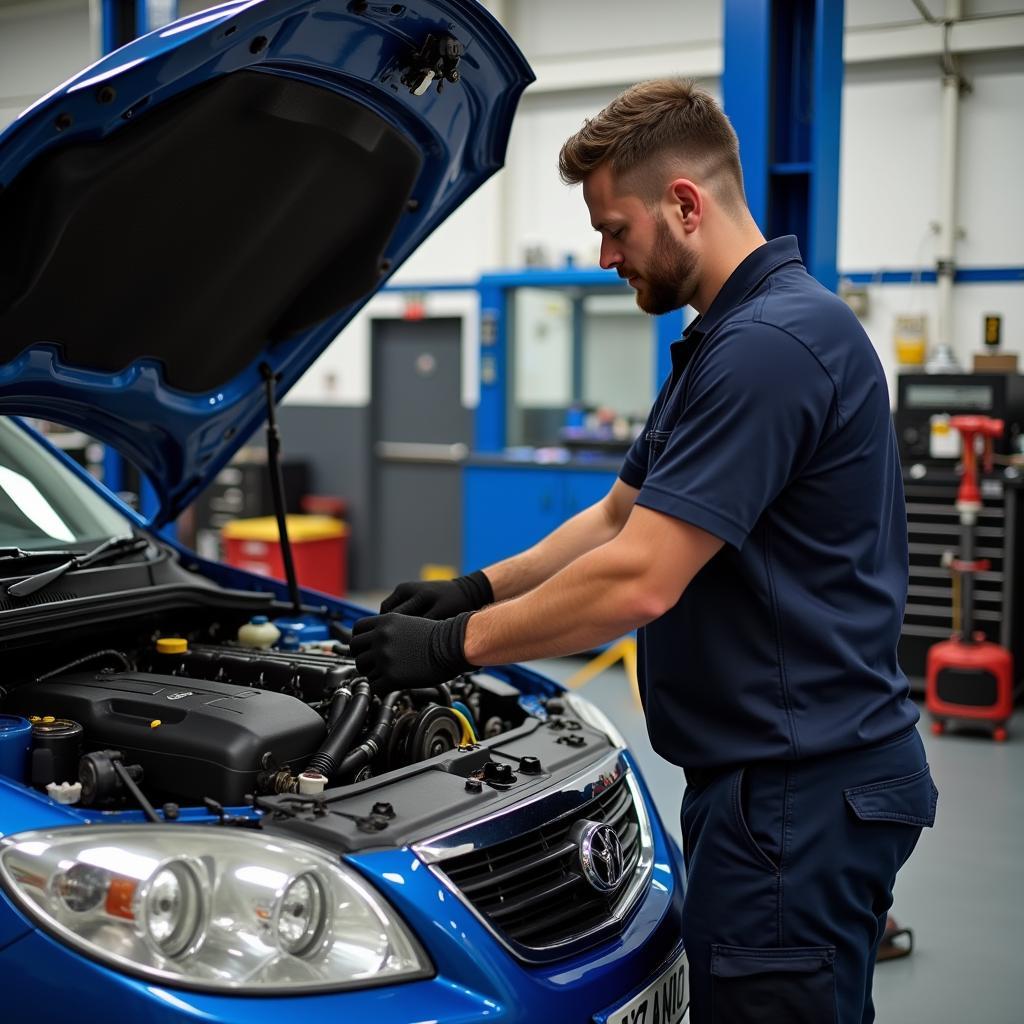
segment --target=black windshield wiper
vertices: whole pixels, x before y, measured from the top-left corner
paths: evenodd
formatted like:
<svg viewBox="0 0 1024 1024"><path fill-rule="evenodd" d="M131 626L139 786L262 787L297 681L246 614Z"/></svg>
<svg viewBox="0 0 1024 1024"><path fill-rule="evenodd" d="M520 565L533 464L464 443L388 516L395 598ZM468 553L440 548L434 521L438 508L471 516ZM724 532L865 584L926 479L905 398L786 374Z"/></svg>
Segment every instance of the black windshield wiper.
<svg viewBox="0 0 1024 1024"><path fill-rule="evenodd" d="M41 561L45 559L80 557L84 552L58 549L48 549L26 550L16 547L0 547L0 561L13 560L21 561L26 560L34 560Z"/></svg>
<svg viewBox="0 0 1024 1024"><path fill-rule="evenodd" d="M84 555L74 556L64 563L29 577L7 588L7 595L17 598L33 594L69 571L82 568L133 552L141 550L149 545L148 539L143 537L111 537Z"/></svg>

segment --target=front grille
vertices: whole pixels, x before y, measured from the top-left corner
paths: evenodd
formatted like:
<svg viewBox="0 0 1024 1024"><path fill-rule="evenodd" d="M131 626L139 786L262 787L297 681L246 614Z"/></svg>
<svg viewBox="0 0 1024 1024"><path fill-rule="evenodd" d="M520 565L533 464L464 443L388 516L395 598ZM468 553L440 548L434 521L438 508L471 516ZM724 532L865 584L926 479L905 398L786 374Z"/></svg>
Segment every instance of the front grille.
<svg viewBox="0 0 1024 1024"><path fill-rule="evenodd" d="M641 857L641 831L631 789L623 776L597 797L564 816L513 838L445 861L438 867L487 922L506 939L530 951L574 942L592 934L602 938L622 924L618 916ZM613 826L623 849L624 870L622 883L610 894L601 894L581 875L578 845L569 837L574 824L585 819Z"/></svg>

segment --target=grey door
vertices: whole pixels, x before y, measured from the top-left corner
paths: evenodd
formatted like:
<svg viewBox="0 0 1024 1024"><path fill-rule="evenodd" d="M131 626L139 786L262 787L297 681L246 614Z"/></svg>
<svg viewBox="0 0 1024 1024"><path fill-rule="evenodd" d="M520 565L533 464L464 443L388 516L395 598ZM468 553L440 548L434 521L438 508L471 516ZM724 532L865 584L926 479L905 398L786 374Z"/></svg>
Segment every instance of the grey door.
<svg viewBox="0 0 1024 1024"><path fill-rule="evenodd" d="M372 396L371 403L373 470L373 578L375 586L384 590L403 580L420 578L426 565L446 565L458 568L461 539L461 465L471 440L472 414L461 404L461 320L437 318L418 321L376 320L372 332Z"/></svg>

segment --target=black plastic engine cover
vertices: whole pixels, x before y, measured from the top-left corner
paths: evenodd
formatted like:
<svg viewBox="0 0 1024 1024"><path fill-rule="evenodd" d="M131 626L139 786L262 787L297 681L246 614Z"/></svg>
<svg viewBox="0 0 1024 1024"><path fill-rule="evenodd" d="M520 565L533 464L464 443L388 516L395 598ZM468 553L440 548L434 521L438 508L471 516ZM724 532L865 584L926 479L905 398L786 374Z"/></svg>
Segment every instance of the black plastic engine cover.
<svg viewBox="0 0 1024 1024"><path fill-rule="evenodd" d="M327 728L319 715L301 701L287 695L228 684L138 672L96 674L86 672L63 675L17 688L3 702L6 710L23 714L69 718L84 726L86 749L120 749L128 762L144 767L143 789L164 795L199 800L208 796L228 805L243 804L246 793L253 793L263 754L270 752L278 766L301 767L322 742Z"/></svg>

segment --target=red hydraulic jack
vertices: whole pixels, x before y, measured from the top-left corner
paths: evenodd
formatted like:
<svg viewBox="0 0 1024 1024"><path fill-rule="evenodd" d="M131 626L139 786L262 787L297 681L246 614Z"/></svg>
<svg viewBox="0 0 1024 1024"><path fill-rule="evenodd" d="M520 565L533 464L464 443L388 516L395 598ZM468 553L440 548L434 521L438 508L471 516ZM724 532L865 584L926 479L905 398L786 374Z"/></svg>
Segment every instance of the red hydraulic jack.
<svg viewBox="0 0 1024 1024"><path fill-rule="evenodd" d="M1013 656L1006 648L987 640L984 633L974 631L974 576L991 568L988 560L974 558L974 537L976 521L981 508L981 496L978 486L976 438L984 438L984 470L992 472L992 440L1003 435L1003 421L981 416L954 416L949 423L962 435L963 453L960 484L956 503L961 525L961 550L950 566L955 578L959 576L961 597L960 629L950 640L934 644L928 652L926 678L926 705L933 718L932 731L936 734L944 733L947 721L956 720L977 723L991 723L993 738L1001 742L1008 738L1006 725L1013 709Z"/></svg>

